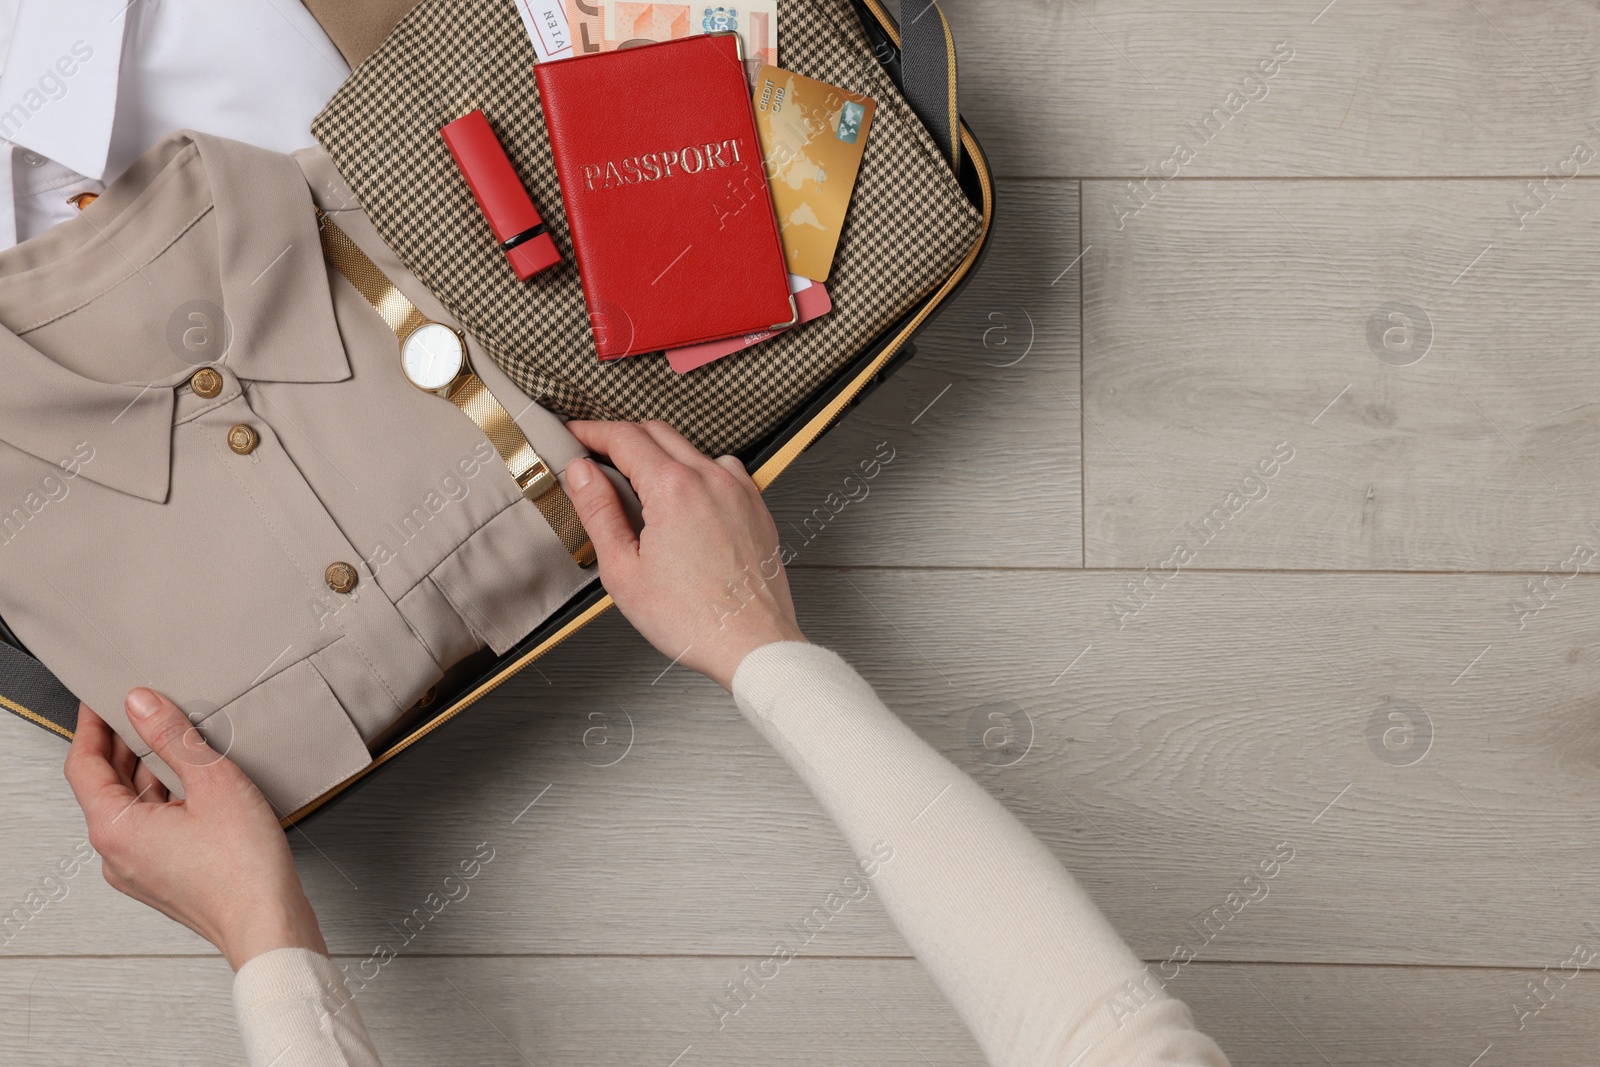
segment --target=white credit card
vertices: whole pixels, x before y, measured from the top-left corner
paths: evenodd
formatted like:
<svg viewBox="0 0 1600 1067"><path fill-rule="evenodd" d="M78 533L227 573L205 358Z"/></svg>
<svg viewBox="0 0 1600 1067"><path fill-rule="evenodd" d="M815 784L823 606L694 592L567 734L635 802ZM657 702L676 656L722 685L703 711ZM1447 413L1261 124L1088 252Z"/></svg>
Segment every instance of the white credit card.
<svg viewBox="0 0 1600 1067"><path fill-rule="evenodd" d="M539 62L568 58L574 55L572 37L563 0L516 0L516 5Z"/></svg>

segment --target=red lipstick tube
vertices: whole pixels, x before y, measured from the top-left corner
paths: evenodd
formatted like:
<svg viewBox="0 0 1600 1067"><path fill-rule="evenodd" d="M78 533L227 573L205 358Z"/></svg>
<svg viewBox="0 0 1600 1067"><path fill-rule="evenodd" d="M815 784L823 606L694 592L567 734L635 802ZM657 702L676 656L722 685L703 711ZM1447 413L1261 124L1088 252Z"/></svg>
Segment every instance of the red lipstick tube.
<svg viewBox="0 0 1600 1067"><path fill-rule="evenodd" d="M561 262L561 257L541 217L482 111L475 110L441 127L440 132L502 249L520 280L525 281L537 273Z"/></svg>

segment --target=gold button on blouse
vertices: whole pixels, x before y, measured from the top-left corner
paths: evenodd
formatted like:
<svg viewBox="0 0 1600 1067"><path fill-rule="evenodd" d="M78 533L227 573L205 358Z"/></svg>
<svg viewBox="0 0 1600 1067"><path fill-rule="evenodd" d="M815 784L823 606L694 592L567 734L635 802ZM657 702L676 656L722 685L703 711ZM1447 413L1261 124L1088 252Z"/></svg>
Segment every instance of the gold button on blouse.
<svg viewBox="0 0 1600 1067"><path fill-rule="evenodd" d="M233 452L242 456L251 454L259 444L260 438L258 433L250 426L242 424L236 424L228 432L227 441L230 448Z"/></svg>
<svg viewBox="0 0 1600 1067"><path fill-rule="evenodd" d="M327 585L336 593L345 594L354 590L358 583L358 574L353 566L344 562L336 562L328 567L325 574Z"/></svg>
<svg viewBox="0 0 1600 1067"><path fill-rule="evenodd" d="M222 376L215 370L208 368L203 368L195 373L190 380L190 385L194 393L204 399L214 398L220 394L223 386Z"/></svg>

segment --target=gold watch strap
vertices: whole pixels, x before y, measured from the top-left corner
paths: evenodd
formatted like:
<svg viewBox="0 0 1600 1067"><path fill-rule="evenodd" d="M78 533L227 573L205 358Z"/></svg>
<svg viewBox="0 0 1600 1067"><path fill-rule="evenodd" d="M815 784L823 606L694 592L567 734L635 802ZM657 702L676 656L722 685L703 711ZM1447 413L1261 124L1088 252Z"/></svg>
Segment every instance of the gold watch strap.
<svg viewBox="0 0 1600 1067"><path fill-rule="evenodd" d="M317 207L316 212L321 243L325 256L373 307L402 342L416 329L430 320L393 285L389 279L331 218Z"/></svg>
<svg viewBox="0 0 1600 1067"><path fill-rule="evenodd" d="M568 496L561 488L554 474L540 458L510 415L475 374L467 374L450 390L449 398L479 426L492 443L526 496L533 501L574 559L583 567L592 564L596 558L592 543Z"/></svg>
<svg viewBox="0 0 1600 1067"><path fill-rule="evenodd" d="M470 368L449 390L447 398L465 413L490 440L525 496L535 504L572 558L585 568L595 562L595 551L572 503L553 472L537 454L522 429ZM403 295L361 249L320 209L316 209L320 238L325 257L377 311L402 343L410 333L430 320Z"/></svg>

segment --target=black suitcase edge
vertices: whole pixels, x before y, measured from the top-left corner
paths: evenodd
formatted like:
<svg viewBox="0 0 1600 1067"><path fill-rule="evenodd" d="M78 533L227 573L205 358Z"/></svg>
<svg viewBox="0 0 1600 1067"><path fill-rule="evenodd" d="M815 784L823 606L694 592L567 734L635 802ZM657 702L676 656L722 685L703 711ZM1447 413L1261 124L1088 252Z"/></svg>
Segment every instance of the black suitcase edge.
<svg viewBox="0 0 1600 1067"><path fill-rule="evenodd" d="M763 490L853 408L916 355L914 338L965 286L986 257L994 223L996 202L993 178L981 146L964 120L961 125L962 152L958 180L969 201L983 210L983 231L955 274L887 330L823 391L800 409L779 429L738 456ZM412 747L603 613L612 603L597 578L486 670L444 695L449 704L386 745L366 767L279 821L287 829L351 795ZM853 0L878 59L898 84L902 78L893 20L875 0ZM37 711L0 694L0 708L70 741L76 720L75 699L64 690L44 700L50 707ZM26 649L0 618L0 643L26 654Z"/></svg>

